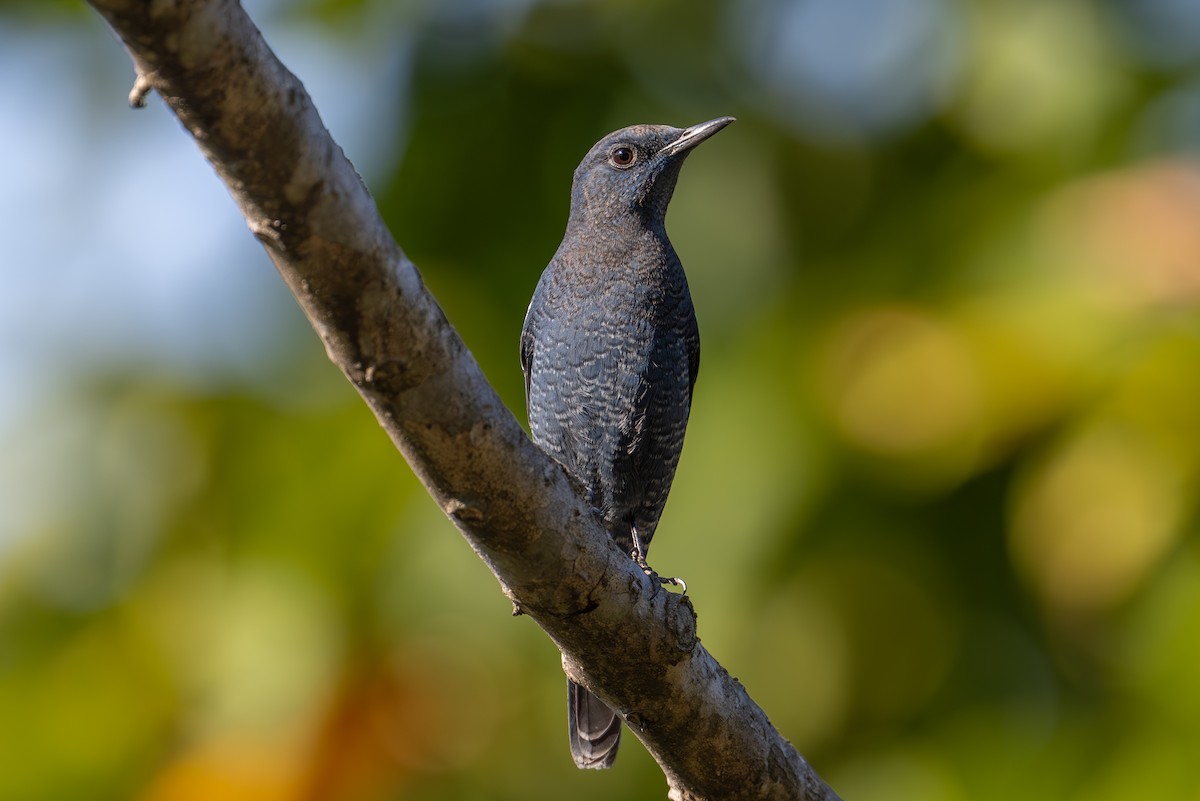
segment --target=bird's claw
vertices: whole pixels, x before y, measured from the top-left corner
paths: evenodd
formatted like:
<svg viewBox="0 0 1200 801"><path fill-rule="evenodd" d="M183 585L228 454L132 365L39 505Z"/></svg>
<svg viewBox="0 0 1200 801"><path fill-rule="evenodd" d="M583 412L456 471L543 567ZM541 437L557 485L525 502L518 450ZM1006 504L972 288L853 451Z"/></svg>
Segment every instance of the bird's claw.
<svg viewBox="0 0 1200 801"><path fill-rule="evenodd" d="M676 577L662 577L654 573L651 578L657 581L661 585L668 585L681 587L681 594L686 596L687 590L686 582L682 578Z"/></svg>
<svg viewBox="0 0 1200 801"><path fill-rule="evenodd" d="M677 577L663 577L656 573L648 564L644 556L645 549L635 527L632 531L633 545L630 556L649 578L660 586L667 585L682 587L682 594L686 594L687 590L686 582L682 579Z"/></svg>

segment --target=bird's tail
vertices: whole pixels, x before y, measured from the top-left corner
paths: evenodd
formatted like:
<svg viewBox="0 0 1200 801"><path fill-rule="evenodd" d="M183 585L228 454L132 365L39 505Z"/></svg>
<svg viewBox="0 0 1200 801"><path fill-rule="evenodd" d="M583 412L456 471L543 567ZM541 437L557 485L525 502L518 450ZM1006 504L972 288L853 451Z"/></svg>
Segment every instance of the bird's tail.
<svg viewBox="0 0 1200 801"><path fill-rule="evenodd" d="M568 708L570 748L575 764L582 769L605 769L611 767L615 760L621 733L621 720L608 706L585 688L568 679Z"/></svg>

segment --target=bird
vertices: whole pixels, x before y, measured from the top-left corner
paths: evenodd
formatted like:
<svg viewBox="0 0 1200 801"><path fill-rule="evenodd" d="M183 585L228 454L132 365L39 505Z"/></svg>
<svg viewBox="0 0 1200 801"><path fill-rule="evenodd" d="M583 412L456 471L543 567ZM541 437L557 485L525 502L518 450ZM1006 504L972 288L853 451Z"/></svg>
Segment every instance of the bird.
<svg viewBox="0 0 1200 801"><path fill-rule="evenodd" d="M661 514L680 458L700 361L699 330L684 268L665 231L665 217L683 162L694 148L735 120L727 115L683 129L664 125L635 125L610 133L592 147L574 172L569 216L563 240L538 281L520 333L520 355L531 440L583 487L588 501L615 542L655 581L685 586L681 580L659 578L644 561ZM568 724L571 755L580 769L611 768L620 742L621 720L600 698L568 678Z"/></svg>

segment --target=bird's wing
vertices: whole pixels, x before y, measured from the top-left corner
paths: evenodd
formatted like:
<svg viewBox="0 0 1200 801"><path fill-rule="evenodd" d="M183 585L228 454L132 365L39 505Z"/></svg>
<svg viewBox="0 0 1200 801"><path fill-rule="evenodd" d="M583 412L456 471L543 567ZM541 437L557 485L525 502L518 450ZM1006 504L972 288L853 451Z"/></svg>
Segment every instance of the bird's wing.
<svg viewBox="0 0 1200 801"><path fill-rule="evenodd" d="M528 408L535 336L532 330L532 302L530 308L527 312L520 337L520 364L524 376L526 404Z"/></svg>
<svg viewBox="0 0 1200 801"><path fill-rule="evenodd" d="M698 374L700 362L700 341L698 325L693 314L689 322L689 328L686 338L689 374L688 373L689 386L688 403L690 407Z"/></svg>

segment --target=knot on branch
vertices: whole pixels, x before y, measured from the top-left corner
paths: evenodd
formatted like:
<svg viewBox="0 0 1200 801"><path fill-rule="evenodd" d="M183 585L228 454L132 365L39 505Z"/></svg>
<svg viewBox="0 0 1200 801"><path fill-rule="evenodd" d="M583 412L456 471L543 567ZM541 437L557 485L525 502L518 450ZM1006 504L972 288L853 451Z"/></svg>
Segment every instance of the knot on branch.
<svg viewBox="0 0 1200 801"><path fill-rule="evenodd" d="M151 77L146 73L139 71L137 74L133 85L128 96L128 102L131 107L137 109L144 108L146 104L146 98L153 89L153 83Z"/></svg>
<svg viewBox="0 0 1200 801"><path fill-rule="evenodd" d="M668 598L666 607L667 615L667 626L673 637L675 646L681 652L690 653L695 649L698 642L697 629L697 616L689 596L671 594Z"/></svg>
<svg viewBox="0 0 1200 801"><path fill-rule="evenodd" d="M486 519L485 505L479 498L450 498L443 506L443 510L446 515L464 526L471 527L481 525Z"/></svg>
<svg viewBox="0 0 1200 801"><path fill-rule="evenodd" d="M364 366L355 363L355 373L350 377L358 387L376 392L386 398L393 398L421 384L428 376L428 371L413 370L407 363L394 359L390 359Z"/></svg>

